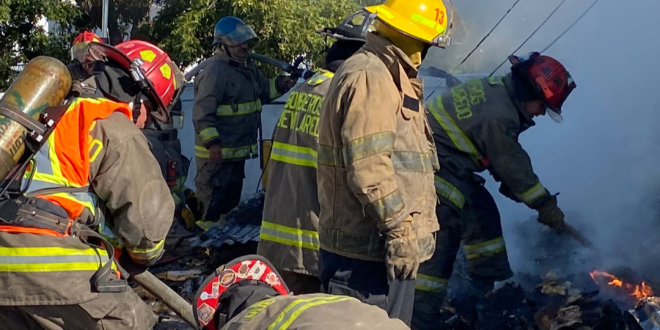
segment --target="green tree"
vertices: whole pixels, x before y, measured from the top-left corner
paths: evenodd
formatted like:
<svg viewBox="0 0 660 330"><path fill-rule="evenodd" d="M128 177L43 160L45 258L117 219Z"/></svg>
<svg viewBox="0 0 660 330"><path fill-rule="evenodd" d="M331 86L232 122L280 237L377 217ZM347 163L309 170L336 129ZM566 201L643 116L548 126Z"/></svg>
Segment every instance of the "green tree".
<svg viewBox="0 0 660 330"><path fill-rule="evenodd" d="M40 55L52 56L59 59L65 63L69 62L68 47L70 37L74 30L74 24L82 19L84 15L79 9L70 3L57 0L0 0L0 90L6 89L18 74L16 68L33 58ZM44 17L48 17L50 21L56 23L53 29L55 33L47 35L42 27L36 24Z"/></svg>
<svg viewBox="0 0 660 330"><path fill-rule="evenodd" d="M150 41L158 43L179 65L184 67L203 57L210 57L214 25L220 18L230 15L239 17L252 26L260 39L254 50L255 52L279 59L288 61L303 52L307 52L314 63L321 63L324 41L315 31L325 26L334 26L351 13L363 6L380 2L376 0L201 0L168 0L151 25L145 28L143 33ZM265 73L274 74L276 70L270 67L262 67Z"/></svg>

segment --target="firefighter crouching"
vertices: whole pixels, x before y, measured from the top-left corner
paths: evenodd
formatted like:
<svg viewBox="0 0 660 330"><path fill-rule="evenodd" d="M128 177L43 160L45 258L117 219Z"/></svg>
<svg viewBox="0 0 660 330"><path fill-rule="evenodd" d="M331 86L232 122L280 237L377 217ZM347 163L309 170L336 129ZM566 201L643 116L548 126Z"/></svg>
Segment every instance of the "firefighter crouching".
<svg viewBox="0 0 660 330"><path fill-rule="evenodd" d="M234 260L221 267L201 285L195 300L195 315L204 330L231 329L253 330L262 329L332 330L338 329L347 330L373 329L386 330L404 330L409 329L402 321L389 318L386 312L374 306L365 304L352 297L323 294L313 294L295 295L289 291L286 283L277 271L265 258L255 255L249 255Z"/></svg>
<svg viewBox="0 0 660 330"><path fill-rule="evenodd" d="M96 233L99 223L110 222L133 267L146 267L156 262L163 253L165 237L173 219L174 206L167 186L145 138L136 125L148 110L164 116L175 95L172 79L154 79L154 72L161 73L175 67L167 55L151 44L149 49L157 55L153 60L161 68L146 74L138 53L125 54L111 46L98 43L89 43L89 52L107 68L95 76L97 85L103 86L103 79L115 88L136 92L133 104L113 100L113 94L103 91L105 97L81 97L70 100L54 131L36 154L34 165L25 172L23 185L28 186L25 193L4 203L0 211L3 223L0 229L0 279L3 285L0 295L0 323L12 329L150 329L158 319L150 309L118 276L109 242Z"/></svg>
<svg viewBox="0 0 660 330"><path fill-rule="evenodd" d="M266 194L258 253L271 261L280 272L294 293L299 294L319 292L320 288L318 265L319 260L318 221L319 208L316 177L317 159L317 146L319 111L333 75L340 65L363 45L368 24L367 13L359 12L347 18L336 28L319 31L320 33L337 38L326 54L324 68L304 83L297 86L292 90L273 134L273 141L268 168L269 185Z"/></svg>
<svg viewBox="0 0 660 330"><path fill-rule="evenodd" d="M343 64L335 74L323 103L319 131L318 169L320 265L320 276L323 288L327 293L353 296L385 309L391 317L400 319L409 324L412 316L415 279L419 263L429 259L435 249L435 233L439 228L435 213L436 197L433 185L433 173L438 167L434 141L425 115L422 83L417 77L417 69L431 45L443 47L447 44L451 25L451 7L448 1L431 0L389 0L380 5L364 8L375 15L374 31L367 34L365 46ZM419 22L434 22L439 11L443 20L429 25Z"/></svg>
<svg viewBox="0 0 660 330"><path fill-rule="evenodd" d="M501 185L500 192L510 198L538 211L538 221L561 233L564 226L564 215L557 205L557 198L544 187L533 170L529 156L518 142L518 135L535 125L533 118L547 113L557 121L561 121L561 107L576 85L562 64L550 57L533 53L527 59L511 56L512 72L503 77L491 77L471 80L444 93L427 104L429 121L432 127L441 168L435 175L435 187L441 202L437 209L440 226L437 247L432 259L422 264L417 279L413 329L434 329L434 321L438 319L449 279L461 242L467 259L467 291L462 299L472 295L479 297L491 290L495 281L502 281L512 276L501 228L500 216L496 203L484 186L485 180L474 173L488 170Z"/></svg>
<svg viewBox="0 0 660 330"><path fill-rule="evenodd" d="M240 201L244 176L245 160L258 156L257 132L260 124L260 114L263 103L268 103L287 92L295 83L289 76L280 76L267 80L252 62L248 60L249 42L258 39L252 28L236 17L230 16L218 20L214 32L214 40L215 54L195 79L194 90L193 122L196 134L195 150L197 171L195 181L198 197L206 208L203 221L215 221L235 207Z"/></svg>

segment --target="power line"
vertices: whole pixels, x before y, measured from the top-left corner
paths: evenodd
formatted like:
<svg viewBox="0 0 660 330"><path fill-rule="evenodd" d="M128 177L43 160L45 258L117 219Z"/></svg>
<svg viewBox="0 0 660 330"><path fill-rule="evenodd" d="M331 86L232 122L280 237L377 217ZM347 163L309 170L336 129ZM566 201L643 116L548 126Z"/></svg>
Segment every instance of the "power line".
<svg viewBox="0 0 660 330"><path fill-rule="evenodd" d="M585 11L582 15L578 17L576 21L575 21L564 31L556 38L546 47L540 53L544 53L551 47L561 38L570 30L588 13L600 0L595 0Z"/></svg>
<svg viewBox="0 0 660 330"><path fill-rule="evenodd" d="M513 51L512 54L514 54L524 46L531 38L536 32L540 30L540 29L558 10L566 1L567 0L562 0L559 4L548 16L527 38L522 42L520 46ZM509 59L507 58L502 62L491 72L489 76L491 76Z"/></svg>
<svg viewBox="0 0 660 330"><path fill-rule="evenodd" d="M469 58L479 47L491 34L514 8L518 3L521 0L516 0L513 4L495 25L479 42L468 54L451 72L452 75L460 66L466 62Z"/></svg>

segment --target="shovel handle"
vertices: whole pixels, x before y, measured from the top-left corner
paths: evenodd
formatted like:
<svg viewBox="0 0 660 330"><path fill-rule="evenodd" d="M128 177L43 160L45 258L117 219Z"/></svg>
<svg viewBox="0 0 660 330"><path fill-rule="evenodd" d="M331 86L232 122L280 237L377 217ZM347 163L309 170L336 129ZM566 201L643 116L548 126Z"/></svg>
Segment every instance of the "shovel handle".
<svg viewBox="0 0 660 330"><path fill-rule="evenodd" d="M565 223L564 228L564 233L570 236L579 243L585 247L592 249L594 249L594 244L583 234L571 225L567 223Z"/></svg>
<svg viewBox="0 0 660 330"><path fill-rule="evenodd" d="M187 323L195 329L199 329L199 325L197 322L193 313L193 306L190 304L164 283L148 271L145 271L138 274L131 275L130 278L167 306Z"/></svg>

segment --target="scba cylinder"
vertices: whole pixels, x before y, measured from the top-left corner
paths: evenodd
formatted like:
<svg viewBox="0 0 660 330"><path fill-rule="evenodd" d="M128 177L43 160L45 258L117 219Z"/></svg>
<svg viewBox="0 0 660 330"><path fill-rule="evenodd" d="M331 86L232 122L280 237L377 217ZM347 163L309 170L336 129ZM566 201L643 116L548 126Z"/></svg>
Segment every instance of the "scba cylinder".
<svg viewBox="0 0 660 330"><path fill-rule="evenodd" d="M71 76L66 66L60 61L52 57L40 56L30 60L0 100L0 108L13 112L20 111L37 120L44 109L61 104L71 88ZM25 138L28 131L24 126L8 117L0 115L0 178L5 180L25 152Z"/></svg>

